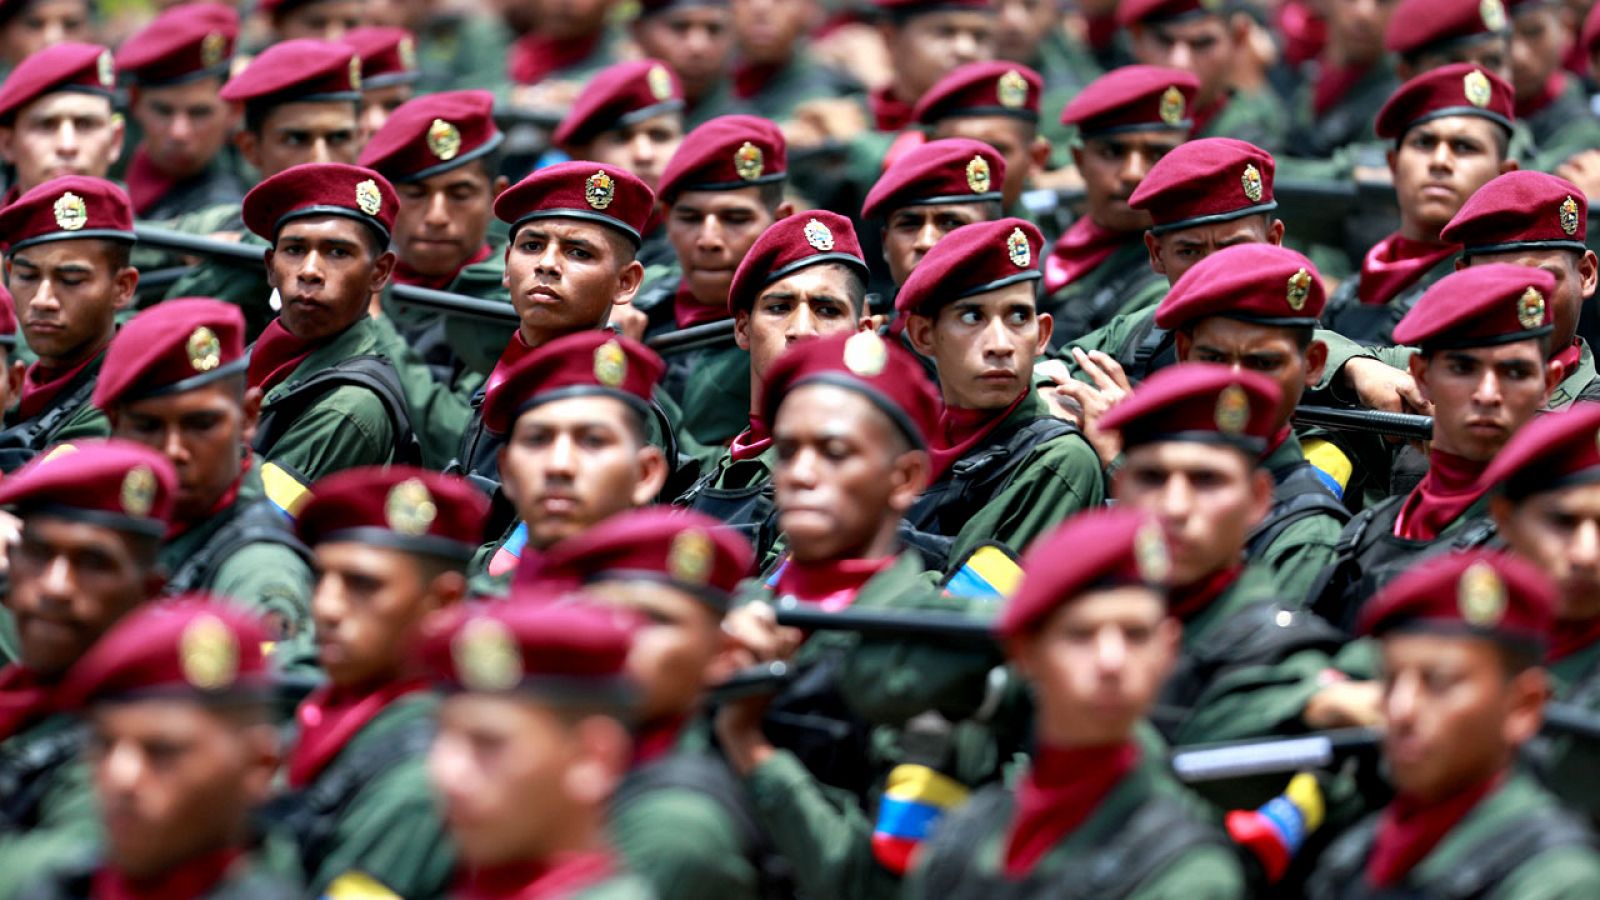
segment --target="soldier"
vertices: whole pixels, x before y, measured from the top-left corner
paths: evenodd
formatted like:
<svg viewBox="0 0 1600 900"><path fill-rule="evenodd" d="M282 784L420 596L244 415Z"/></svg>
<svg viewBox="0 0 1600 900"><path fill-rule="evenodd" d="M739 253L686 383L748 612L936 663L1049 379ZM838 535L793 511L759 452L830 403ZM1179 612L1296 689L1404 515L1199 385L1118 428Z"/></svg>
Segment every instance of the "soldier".
<svg viewBox="0 0 1600 900"><path fill-rule="evenodd" d="M410 33L401 28L364 26L353 29L341 39L353 48L361 63L360 145L364 147L398 108L413 98L421 73L417 66L415 40Z"/></svg>
<svg viewBox="0 0 1600 900"><path fill-rule="evenodd" d="M651 897L649 887L626 871L603 834L608 804L629 767L630 740L624 722L636 708L633 685L625 672L631 636L612 612L575 606L551 607L525 595L509 603L482 606L451 617L425 639L422 659L447 692L439 714L439 732L429 757L430 772L462 860L453 891L458 896L491 898L565 896L602 900Z"/></svg>
<svg viewBox="0 0 1600 900"><path fill-rule="evenodd" d="M507 17L516 9L528 15L527 28L515 28L522 34L511 45L505 56L507 72L511 81L521 87L512 93L519 105L555 110L565 109L584 82L596 72L617 60L621 36L609 25L617 0L576 0L572 2L535 1L518 6L506 5Z"/></svg>
<svg viewBox="0 0 1600 900"><path fill-rule="evenodd" d="M1187 116L1199 84L1188 72L1134 65L1115 70L1095 80L1062 111L1062 122L1076 127L1081 145L1072 149L1075 165L1084 179L1087 211L1056 243L1045 263L1044 291L1049 300L1040 307L1055 318L1057 341L1071 341L1107 323L1128 299L1146 291L1159 291L1161 279L1148 269L1148 253L1139 237L1151 221L1148 213L1129 209L1128 200L1155 162L1186 140L1193 123Z"/></svg>
<svg viewBox="0 0 1600 900"><path fill-rule="evenodd" d="M1056 96L1075 92L1103 72L1084 47L1083 38L1067 25L1066 9L1057 4L1032 0L998 0L994 4L997 12L996 27L996 58L1029 66L1042 77L1045 91L1052 96L1044 105L1051 109L1065 105L1066 100L1052 102ZM1110 24L1115 29L1114 17Z"/></svg>
<svg viewBox="0 0 1600 900"><path fill-rule="evenodd" d="M814 61L808 36L817 30L823 19L823 5L816 0L731 0L732 24L738 58L731 72L733 98L759 116L780 122L793 118L798 107L809 100L841 96L845 91L844 79Z"/></svg>
<svg viewBox="0 0 1600 900"><path fill-rule="evenodd" d="M114 106L115 71L111 51L97 45L66 42L37 53L11 71L0 88L0 156L13 170L13 179L2 202L11 203L22 194L54 178L70 175L105 177L122 153L124 125Z"/></svg>
<svg viewBox="0 0 1600 900"><path fill-rule="evenodd" d="M162 544L161 561L168 578L163 595L198 593L231 600L257 614L274 642L309 637L311 573L306 549L293 535L278 508L265 498L260 459L249 450L259 413L260 395L246 390L242 316L235 307L214 300L197 298L167 301L134 317L112 341L91 401L108 416L113 436L165 453L180 477L171 527Z"/></svg>
<svg viewBox="0 0 1600 900"><path fill-rule="evenodd" d="M642 0L638 17L632 24L632 37L645 57L661 60L678 78L685 100L685 121L691 129L733 111L734 103L729 78L734 38L733 19L726 0Z"/></svg>
<svg viewBox="0 0 1600 900"><path fill-rule="evenodd" d="M868 104L873 126L880 133L893 134L914 125L913 111L917 102L947 74L963 64L992 59L995 47L995 17L989 0L951 0L934 4L909 0L872 0L879 14L879 31L889 54L892 76L890 83L869 92Z"/></svg>
<svg viewBox="0 0 1600 900"><path fill-rule="evenodd" d="M1226 838L1176 782L1161 760L1141 745L1135 733L1176 662L1181 627L1167 609L1166 579L1171 569L1160 525L1142 513L1119 511L1085 513L1038 542L1025 561L1024 581L1001 615L1000 627L1012 665L1033 685L1037 708L1031 764L1015 792L1002 785L988 786L943 824L915 863L906 897L1047 896L1068 880L1095 897L1157 896L1167 891L1187 897L1237 898L1247 895L1239 862Z"/></svg>
<svg viewBox="0 0 1600 900"><path fill-rule="evenodd" d="M332 42L340 40L348 32L364 24L361 0L263 0L256 9L268 18L274 43L292 40L312 39Z"/></svg>
<svg viewBox="0 0 1600 900"><path fill-rule="evenodd" d="M1042 78L1032 70L1010 62L986 62L964 65L942 78L918 103L913 114L916 123L929 127L933 139L964 138L979 140L994 148L1004 160L1004 177L1001 181L1002 201L1006 210L1018 211L1022 194L1031 180L1049 164L1050 145L1038 132Z"/></svg>
<svg viewBox="0 0 1600 900"><path fill-rule="evenodd" d="M1385 47L1396 56L1395 71L1402 80L1408 81L1447 64L1469 63L1506 81L1511 77L1510 31L1503 0L1400 0L1390 18L1385 37Z"/></svg>
<svg viewBox="0 0 1600 900"><path fill-rule="evenodd" d="M0 70L7 71L51 46L64 42L86 42L92 40L95 23L93 6L85 0L23 0L0 6Z"/></svg>
<svg viewBox="0 0 1600 900"><path fill-rule="evenodd" d="M130 113L142 134L127 167L126 180L137 218L160 220L222 204L239 203L245 190L224 147L237 121L237 112L219 96L228 72L238 31L238 15L231 7L216 3L185 3L164 12L120 46L115 60L129 87Z"/></svg>
<svg viewBox="0 0 1600 900"><path fill-rule="evenodd" d="M887 168L867 195L862 208L861 219L882 223L881 242L893 285L903 285L926 254L951 231L967 225L999 219L1004 215L1001 187L1008 175L1007 164L996 149L979 141L963 138L933 140L908 151Z"/></svg>
<svg viewBox="0 0 1600 900"><path fill-rule="evenodd" d="M279 762L278 735L271 718L272 674L262 647L269 635L250 615L211 604L203 595L192 595L132 613L119 623L71 670L60 702L86 719L89 764L105 834L105 849L57 871L22 893L28 900L71 900L104 896L243 897L276 900L304 896L269 871L252 848L251 813L268 799Z"/></svg>
<svg viewBox="0 0 1600 900"><path fill-rule="evenodd" d="M115 329L115 314L131 305L139 274L128 262L134 238L130 200L120 188L100 178L69 176L42 184L0 211L0 232L7 240L6 270L23 335L38 360L28 367L17 407L8 414L6 431L0 433L0 467L11 471L54 443L109 434L109 424L89 399Z"/></svg>
<svg viewBox="0 0 1600 900"><path fill-rule="evenodd" d="M1381 106L1399 84L1386 54L1383 40L1396 4L1387 0L1371 2L1329 4L1319 10L1327 26L1327 42L1316 60L1305 65L1305 82L1290 103L1290 129L1286 145L1289 154L1298 157L1327 158L1346 145L1377 141L1371 127Z"/></svg>
<svg viewBox="0 0 1600 900"><path fill-rule="evenodd" d="M1397 797L1383 810L1339 837L1323 855L1307 885L1315 898L1378 897L1397 891L1436 895L1443 892L1510 897L1552 896L1579 897L1600 893L1600 867L1589 832L1526 775L1513 771L1516 754L1539 730L1549 679L1540 663L1548 643L1555 603L1553 587L1538 570L1516 558L1479 551L1435 559L1402 576L1375 597L1361 619L1361 630L1380 642L1383 674L1383 757Z"/></svg>
<svg viewBox="0 0 1600 900"><path fill-rule="evenodd" d="M1510 79L1516 93L1516 118L1527 126L1538 152L1532 167L1549 172L1576 154L1600 146L1600 122L1589 108L1587 94L1580 80L1570 76L1562 65L1574 35L1563 10L1558 5L1537 0L1514 0L1509 4L1512 21L1510 40Z"/></svg>
<svg viewBox="0 0 1600 900"><path fill-rule="evenodd" d="M318 482L296 525L300 536L314 550L318 577L312 608L317 634L316 659L328 679L298 707L299 736L288 761L289 800L281 823L297 840L309 896L341 896L341 890L380 885L384 896L419 897L443 895L456 859L434 802L423 762L438 705L412 655L428 615L453 606L466 595L465 568L477 544L487 510L487 499L463 480L402 466L348 470Z"/></svg>
<svg viewBox="0 0 1600 900"><path fill-rule="evenodd" d="M0 483L0 503L21 518L20 537L10 546L3 655L11 663L0 671L0 779L3 783L0 823L0 897L10 898L31 879L78 856L98 836L88 773L76 759L84 740L58 702L56 691L68 671L113 624L159 591L158 546L171 514L176 477L166 458L145 448L121 442L84 441L67 451L37 462Z"/></svg>

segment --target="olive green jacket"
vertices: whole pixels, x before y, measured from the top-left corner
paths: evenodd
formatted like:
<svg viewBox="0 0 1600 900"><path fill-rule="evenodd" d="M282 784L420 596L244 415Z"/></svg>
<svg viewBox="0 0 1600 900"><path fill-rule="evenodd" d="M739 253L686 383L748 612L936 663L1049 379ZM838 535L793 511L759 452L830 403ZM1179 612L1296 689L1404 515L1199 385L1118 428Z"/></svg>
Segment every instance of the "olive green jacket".
<svg viewBox="0 0 1600 900"><path fill-rule="evenodd" d="M26 830L0 830L0 900L8 900L20 896L23 887L80 858L86 848L98 839L100 832L98 813L87 765L75 756L42 772L29 786L38 793L37 820ZM53 743L69 730L79 727L75 719L58 713L37 722L0 742L0 763L27 756L44 742Z"/></svg>

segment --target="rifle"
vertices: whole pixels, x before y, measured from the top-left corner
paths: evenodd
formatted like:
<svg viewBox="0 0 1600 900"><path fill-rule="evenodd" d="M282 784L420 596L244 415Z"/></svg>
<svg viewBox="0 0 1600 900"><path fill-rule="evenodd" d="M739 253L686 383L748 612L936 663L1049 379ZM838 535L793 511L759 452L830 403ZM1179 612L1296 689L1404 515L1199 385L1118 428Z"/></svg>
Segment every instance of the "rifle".
<svg viewBox="0 0 1600 900"><path fill-rule="evenodd" d="M1293 419L1297 424L1311 425L1342 431L1352 431L1426 441L1432 439L1432 417L1427 416L1366 409L1347 409L1313 406L1298 406L1293 413Z"/></svg>

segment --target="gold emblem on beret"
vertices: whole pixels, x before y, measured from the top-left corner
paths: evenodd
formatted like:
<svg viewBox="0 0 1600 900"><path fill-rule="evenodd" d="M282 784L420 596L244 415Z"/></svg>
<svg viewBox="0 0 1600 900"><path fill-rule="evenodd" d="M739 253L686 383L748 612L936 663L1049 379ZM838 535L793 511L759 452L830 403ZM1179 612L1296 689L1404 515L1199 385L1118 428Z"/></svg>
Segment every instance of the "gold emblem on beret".
<svg viewBox="0 0 1600 900"><path fill-rule="evenodd" d="M653 97L658 101L665 101L671 98L673 93L673 84L670 74L664 66L658 64L651 67L647 74L647 85Z"/></svg>
<svg viewBox="0 0 1600 900"><path fill-rule="evenodd" d="M1186 103L1182 92L1175 86L1169 86L1160 98L1158 113L1161 121L1170 126L1177 126L1184 120L1186 109Z"/></svg>
<svg viewBox="0 0 1600 900"><path fill-rule="evenodd" d="M1244 389L1237 385L1227 385L1218 396L1214 412L1214 421L1218 429L1225 434L1236 435L1244 432L1248 424L1250 412L1249 398Z"/></svg>
<svg viewBox="0 0 1600 900"><path fill-rule="evenodd" d="M153 507L157 484L153 471L148 466L138 465L129 470L125 475L121 486L119 499L124 511L132 516L139 517L147 516Z"/></svg>
<svg viewBox="0 0 1600 900"><path fill-rule="evenodd" d="M1482 628L1493 628L1500 622L1506 609L1507 597L1505 585L1493 567L1485 561L1479 561L1469 566L1458 579L1457 586L1458 607L1463 619L1472 626Z"/></svg>
<svg viewBox="0 0 1600 900"><path fill-rule="evenodd" d="M981 156L974 156L966 166L966 177L968 185L973 193L980 194L989 192L992 178L991 169L987 161Z"/></svg>
<svg viewBox="0 0 1600 900"><path fill-rule="evenodd" d="M1475 69L1463 76L1463 86L1465 97L1473 106L1480 108L1486 108L1492 99L1492 92L1491 85L1486 75L1480 70Z"/></svg>
<svg viewBox="0 0 1600 900"><path fill-rule="evenodd" d="M110 88L114 86L115 80L115 72L113 54L107 49L101 53L97 59L97 77L103 87Z"/></svg>
<svg viewBox="0 0 1600 900"><path fill-rule="evenodd" d="M55 202L53 206L54 217L57 224L63 231L77 231L83 229L87 223L88 213L85 200L80 196L69 191L61 195Z"/></svg>
<svg viewBox="0 0 1600 900"><path fill-rule="evenodd" d="M179 639L179 661L182 675L192 686L205 691L219 691L232 685L238 673L239 659L239 647L235 636L222 621L211 615L201 615L186 625Z"/></svg>
<svg viewBox="0 0 1600 900"><path fill-rule="evenodd" d="M764 169L764 155L762 150L746 140L734 153L734 163L735 171L742 180L753 181L761 177Z"/></svg>
<svg viewBox="0 0 1600 900"><path fill-rule="evenodd" d="M1505 8L1501 0L1480 0L1479 7L1480 16L1486 29L1493 32L1502 31L1506 26L1507 21Z"/></svg>
<svg viewBox="0 0 1600 900"><path fill-rule="evenodd" d="M457 127L446 120L435 118L431 123L426 134L426 143L429 150L439 160L447 162L454 159L459 153L461 145L461 135Z"/></svg>
<svg viewBox="0 0 1600 900"><path fill-rule="evenodd" d="M348 68L349 83L352 90L360 90L362 86L361 70L362 66L360 56L352 56Z"/></svg>
<svg viewBox="0 0 1600 900"><path fill-rule="evenodd" d="M1243 190L1248 200L1253 203L1259 203L1263 196L1263 181L1259 170L1252 164L1247 164L1241 176L1241 182Z"/></svg>
<svg viewBox="0 0 1600 900"><path fill-rule="evenodd" d="M1565 234L1571 236L1576 234L1580 220L1578 203L1569 195L1564 200L1560 206L1558 214L1560 226Z"/></svg>
<svg viewBox="0 0 1600 900"><path fill-rule="evenodd" d="M488 692L505 691L517 685L523 674L522 658L513 636L501 622L488 618L478 618L468 621L452 641L452 657L460 682L470 690Z"/></svg>
<svg viewBox="0 0 1600 900"><path fill-rule="evenodd" d="M615 187L612 178L603 171L597 171L587 179L585 186L585 199L593 209L602 211L608 208L615 198Z"/></svg>
<svg viewBox="0 0 1600 900"><path fill-rule="evenodd" d="M624 381L627 371L627 362L625 353L619 343L610 339L595 350L593 361L593 373L599 383L608 387L618 387Z"/></svg>
<svg viewBox="0 0 1600 900"><path fill-rule="evenodd" d="M1312 282L1311 276L1307 269L1301 268L1288 279L1286 295L1286 301L1292 310L1298 312L1304 308L1308 300Z"/></svg>
<svg viewBox="0 0 1600 900"><path fill-rule="evenodd" d="M417 69L417 60L415 44L411 36L402 36L398 43L397 50L402 68L408 72Z"/></svg>
<svg viewBox="0 0 1600 900"><path fill-rule="evenodd" d="M389 529L399 534L414 537L424 535L437 517L438 508L425 484L418 478L409 478L395 485L389 490L384 507L384 516Z"/></svg>
<svg viewBox="0 0 1600 900"><path fill-rule="evenodd" d="M1545 298L1536 288L1529 286L1517 300L1517 319L1522 326L1527 329L1536 328L1543 324L1545 312Z"/></svg>
<svg viewBox="0 0 1600 900"><path fill-rule="evenodd" d="M675 536L670 548L667 561L669 572L674 579L685 584L703 585L708 581L712 567L713 547L710 537L700 528L690 528Z"/></svg>
<svg viewBox="0 0 1600 900"><path fill-rule="evenodd" d="M1001 106L1010 109L1020 109L1027 103L1029 84L1019 71L1013 69L1008 71L999 77L997 84L997 97Z"/></svg>
<svg viewBox="0 0 1600 900"><path fill-rule="evenodd" d="M219 65L222 61L226 52L226 37L219 32L209 32L202 40L200 47L201 62L204 68L211 68Z"/></svg>
<svg viewBox="0 0 1600 900"><path fill-rule="evenodd" d="M357 185L355 191L357 205L360 211L370 216L377 216L381 210L382 200L381 194L376 182L368 178Z"/></svg>
<svg viewBox="0 0 1600 900"><path fill-rule="evenodd" d="M1170 576L1171 562L1166 542L1160 526L1155 522L1147 522L1138 529L1135 535L1133 548L1135 563L1140 576L1147 582L1153 584L1164 584Z"/></svg>
<svg viewBox="0 0 1600 900"><path fill-rule="evenodd" d="M1028 268L1032 265L1031 250L1027 237L1020 228L1014 228L1007 239L1007 251L1009 260L1019 268Z"/></svg>
<svg viewBox="0 0 1600 900"><path fill-rule="evenodd" d="M822 222L813 218L807 222L803 229L803 235L808 244L817 251L826 252L833 250L835 246L835 238L830 229Z"/></svg>
<svg viewBox="0 0 1600 900"><path fill-rule="evenodd" d="M883 340L874 332L867 331L856 333L844 343L843 361L847 369L858 376L867 377L874 377L882 373L888 362L888 352Z"/></svg>
<svg viewBox="0 0 1600 900"><path fill-rule="evenodd" d="M217 368L221 363L222 346L218 337L212 330L205 326L199 326L191 333L186 343L187 358L192 368L197 372L209 372Z"/></svg>

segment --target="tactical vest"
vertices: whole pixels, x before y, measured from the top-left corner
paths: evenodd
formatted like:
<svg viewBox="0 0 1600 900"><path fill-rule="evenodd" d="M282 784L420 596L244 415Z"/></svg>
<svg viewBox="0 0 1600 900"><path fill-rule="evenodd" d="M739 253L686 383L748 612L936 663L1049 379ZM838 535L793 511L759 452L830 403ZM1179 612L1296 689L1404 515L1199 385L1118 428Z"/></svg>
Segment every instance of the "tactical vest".
<svg viewBox="0 0 1600 900"><path fill-rule="evenodd" d="M229 520L171 574L162 591L163 596L174 596L204 590L213 584L221 567L237 553L254 544L269 543L286 547L310 565L312 558L311 551L294 533L284 515L269 501L263 499L235 506Z"/></svg>
<svg viewBox="0 0 1600 900"><path fill-rule="evenodd" d="M1054 349L1104 326L1122 310L1122 305L1146 283L1162 277L1155 274L1146 264L1132 264L1111 278L1093 293L1085 297L1078 297L1049 311L1055 314L1058 338L1051 340Z"/></svg>
<svg viewBox="0 0 1600 900"><path fill-rule="evenodd" d="M0 432L0 472L10 473L27 463L46 447L52 435L83 407L91 398L98 372L98 366L91 366L82 371L62 392L65 398L40 415L13 425Z"/></svg>
<svg viewBox="0 0 1600 900"><path fill-rule="evenodd" d="M969 452L952 465L947 475L926 489L906 514L905 522L916 531L952 538L1006 486L1035 448L1049 441L1079 431L1071 423L1049 416L1040 416L989 436L983 445Z"/></svg>
<svg viewBox="0 0 1600 900"><path fill-rule="evenodd" d="M1169 330L1157 327L1153 314L1133 330L1124 344L1115 355L1133 385L1137 385L1158 371L1177 362L1175 334Z"/></svg>
<svg viewBox="0 0 1600 900"><path fill-rule="evenodd" d="M674 504L711 516L721 521L732 530L743 535L757 548L771 545L763 542L763 532L769 529L769 524L775 513L772 484L769 478L742 488L714 488L719 473L718 469L711 469L700 476Z"/></svg>
<svg viewBox="0 0 1600 900"><path fill-rule="evenodd" d="M297 383L286 394L262 406L254 450L267 457L278 441L313 404L338 388L348 386L360 387L370 392L380 401L389 420L396 448L391 464L420 465L422 456L420 443L414 428L404 388L391 362L381 355L364 354L348 358Z"/></svg>
<svg viewBox="0 0 1600 900"><path fill-rule="evenodd" d="M1258 524L1248 537L1245 550L1246 558L1253 561L1261 559L1276 540L1294 525L1317 516L1328 516L1343 526L1350 520L1349 509L1331 494L1314 467L1302 461L1284 478L1274 486L1273 505L1266 518Z"/></svg>
<svg viewBox="0 0 1600 900"><path fill-rule="evenodd" d="M98 856L86 858L58 869L20 895L21 900L91 900L95 897L94 884L102 864ZM199 896L199 900L296 900L300 895L263 869L252 868L241 872L235 866L221 882Z"/></svg>
<svg viewBox="0 0 1600 900"><path fill-rule="evenodd" d="M823 648L817 658L800 670L795 677L773 700L762 719L763 731L774 746L790 751L820 782L850 792L861 800L863 806L877 773L871 763L870 726L851 709L839 691L838 685L853 642L839 641Z"/></svg>
<svg viewBox="0 0 1600 900"><path fill-rule="evenodd" d="M77 758L84 744L84 733L80 727L72 726L39 738L21 742L17 748L0 753L0 835L26 832L39 824L40 812L39 806L50 787L50 777L60 766L68 764Z"/></svg>

